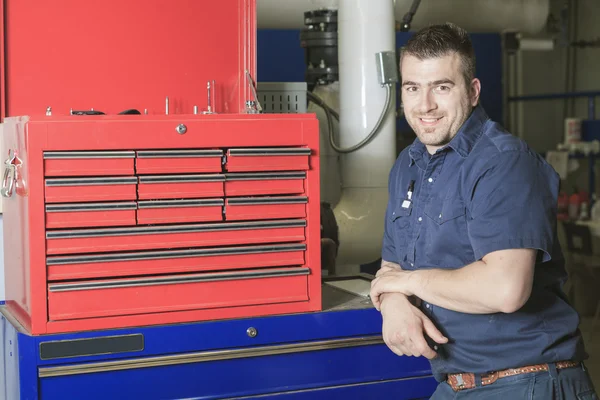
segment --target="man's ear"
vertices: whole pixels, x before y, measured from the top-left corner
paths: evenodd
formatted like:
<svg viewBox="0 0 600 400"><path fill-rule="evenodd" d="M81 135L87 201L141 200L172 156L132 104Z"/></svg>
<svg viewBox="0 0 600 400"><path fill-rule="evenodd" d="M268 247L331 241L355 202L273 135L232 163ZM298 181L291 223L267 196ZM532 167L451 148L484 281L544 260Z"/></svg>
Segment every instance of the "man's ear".
<svg viewBox="0 0 600 400"><path fill-rule="evenodd" d="M481 83L479 79L475 78L471 81L470 88L470 96L471 104L474 108L478 105L481 91Z"/></svg>

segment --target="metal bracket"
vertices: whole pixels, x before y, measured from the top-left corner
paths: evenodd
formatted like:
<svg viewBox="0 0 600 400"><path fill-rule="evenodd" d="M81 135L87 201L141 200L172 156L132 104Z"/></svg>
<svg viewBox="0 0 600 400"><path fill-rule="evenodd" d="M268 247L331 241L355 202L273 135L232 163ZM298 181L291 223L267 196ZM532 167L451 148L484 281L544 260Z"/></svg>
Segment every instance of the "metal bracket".
<svg viewBox="0 0 600 400"><path fill-rule="evenodd" d="M247 113L262 113L262 109L257 93L256 88L256 84L249 71L246 69L246 75L250 84L251 89L254 99L255 100L246 100L246 109Z"/></svg>

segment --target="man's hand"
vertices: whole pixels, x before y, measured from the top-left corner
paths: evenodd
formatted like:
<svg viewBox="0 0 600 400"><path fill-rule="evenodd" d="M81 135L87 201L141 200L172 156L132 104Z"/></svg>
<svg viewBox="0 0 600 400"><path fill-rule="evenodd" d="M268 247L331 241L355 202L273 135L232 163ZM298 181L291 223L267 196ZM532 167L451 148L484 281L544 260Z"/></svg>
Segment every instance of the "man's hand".
<svg viewBox="0 0 600 400"><path fill-rule="evenodd" d="M380 268L376 273L376 277L378 277L388 272L393 271L402 270L401 266L399 264L392 262L384 260L383 259Z"/></svg>
<svg viewBox="0 0 600 400"><path fill-rule="evenodd" d="M400 293L410 297L413 293L408 292L408 280L412 272L403 270L393 269L383 272L382 273L383 267L378 272L375 279L371 283L370 297L372 302L377 310L380 310L381 306L381 295L385 293Z"/></svg>
<svg viewBox="0 0 600 400"><path fill-rule="evenodd" d="M384 341L391 351L400 356L404 355L417 357L424 356L429 359L437 358L437 353L429 347L424 335L426 334L437 343L442 344L447 343L448 339L437 329L430 319L426 317L421 310L411 304L405 295L394 293L387 293L382 306L382 313L383 321L382 332Z"/></svg>

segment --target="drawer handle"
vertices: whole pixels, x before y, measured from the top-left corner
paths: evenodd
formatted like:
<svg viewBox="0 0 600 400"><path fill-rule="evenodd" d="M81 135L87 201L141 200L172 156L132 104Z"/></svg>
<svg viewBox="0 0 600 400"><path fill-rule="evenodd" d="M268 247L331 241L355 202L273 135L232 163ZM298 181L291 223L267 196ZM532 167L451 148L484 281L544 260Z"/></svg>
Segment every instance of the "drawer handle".
<svg viewBox="0 0 600 400"><path fill-rule="evenodd" d="M80 186L103 185L128 185L137 184L137 177L99 177L97 178L67 178L45 179L46 186L51 186L55 187L64 186Z"/></svg>
<svg viewBox="0 0 600 400"><path fill-rule="evenodd" d="M224 205L224 199L184 199L180 200L178 199L176 200L150 200L138 201L138 205L139 209L169 208L192 207L199 207L222 206Z"/></svg>
<svg viewBox="0 0 600 400"><path fill-rule="evenodd" d="M159 367L228 360L276 355L303 353L318 351L358 347L363 346L379 346L385 343L380 335L330 339L321 341L309 341L293 343L230 349L202 351L203 352L126 359L45 367L38 368L38 377L43 378L127 370L144 368Z"/></svg>
<svg viewBox="0 0 600 400"><path fill-rule="evenodd" d="M283 172L281 173L231 173L225 174L225 180L228 181L269 180L278 180L301 179L306 179L306 173L302 172Z"/></svg>
<svg viewBox="0 0 600 400"><path fill-rule="evenodd" d="M260 197L238 198L231 198L227 200L228 205L234 206L235 205L268 205L297 204L305 204L308 202L308 198L304 196L297 197L266 197L262 198Z"/></svg>
<svg viewBox="0 0 600 400"><path fill-rule="evenodd" d="M9 157L4 163L4 174L3 178L2 187L0 191L3 197L9 198L13 195L16 182L16 166L18 162L20 164L15 151L11 150L9 152Z"/></svg>
<svg viewBox="0 0 600 400"><path fill-rule="evenodd" d="M311 149L307 148L240 148L236 149L229 149L229 156L287 156L310 155L311 153Z"/></svg>
<svg viewBox="0 0 600 400"><path fill-rule="evenodd" d="M60 239L84 237L130 236L134 235L188 233L228 231L235 230L268 229L306 227L307 221L302 219L300 220L261 221L245 222L212 223L185 225L175 225L123 228L106 228L90 229L68 230L50 231L46 232L46 239Z"/></svg>
<svg viewBox="0 0 600 400"><path fill-rule="evenodd" d="M46 205L46 212L50 213L55 212L99 211L112 211L133 210L137 210L137 204L134 202L117 202L113 203L85 203L63 204L50 204Z"/></svg>
<svg viewBox="0 0 600 400"><path fill-rule="evenodd" d="M68 152L54 151L47 151L49 152L44 152L43 157L45 159L103 159L126 158L135 158L135 151L72 151Z"/></svg>
<svg viewBox="0 0 600 400"><path fill-rule="evenodd" d="M310 268L296 268L286 268L261 271L228 272L218 273L212 273L196 274L184 276L172 276L153 278L145 278L77 283L67 283L53 284L49 285L49 292L60 292L103 289L138 287L164 285L210 282L249 279L255 279L277 277L282 277L308 275L310 274Z"/></svg>
<svg viewBox="0 0 600 400"><path fill-rule="evenodd" d="M48 266L77 264L98 263L150 260L219 256L257 254L290 252L295 251L306 251L306 244L278 244L274 245L246 246L202 249L171 250L161 251L148 251L128 253L115 253L99 255L56 256L48 257L46 262Z"/></svg>
<svg viewBox="0 0 600 400"><path fill-rule="evenodd" d="M225 176L220 174L205 174L203 175L168 175L162 176L158 175L146 176L139 176L139 184L168 183L182 183L205 182L221 182L225 181Z"/></svg>
<svg viewBox="0 0 600 400"><path fill-rule="evenodd" d="M191 158L212 157L223 157L223 150L163 150L161 151L137 151L137 158Z"/></svg>

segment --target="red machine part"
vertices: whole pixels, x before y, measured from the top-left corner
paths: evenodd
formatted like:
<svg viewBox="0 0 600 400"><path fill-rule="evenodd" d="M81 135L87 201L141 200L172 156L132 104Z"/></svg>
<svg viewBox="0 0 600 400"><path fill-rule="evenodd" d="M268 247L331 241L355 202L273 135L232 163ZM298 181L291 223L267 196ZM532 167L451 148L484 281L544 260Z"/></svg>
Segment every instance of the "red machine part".
<svg viewBox="0 0 600 400"><path fill-rule="evenodd" d="M4 147L13 155L5 189L14 188L3 201L6 257L5 264L7 307L33 334L51 333L321 310L319 159L318 121L314 115L273 114L223 115L186 116L58 116L5 119ZM69 170L70 159L76 160L78 171ZM187 132L181 135L175 128L183 123Z"/></svg>

